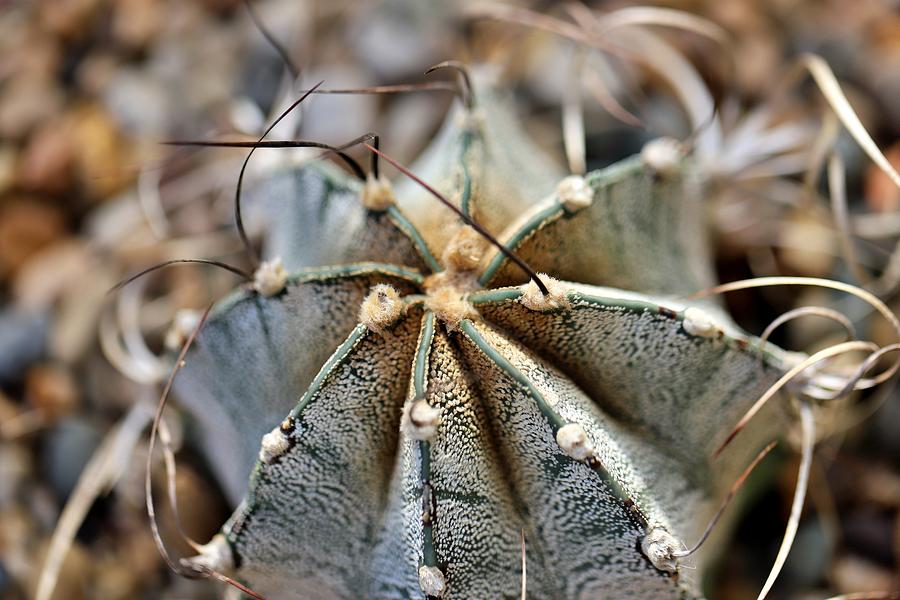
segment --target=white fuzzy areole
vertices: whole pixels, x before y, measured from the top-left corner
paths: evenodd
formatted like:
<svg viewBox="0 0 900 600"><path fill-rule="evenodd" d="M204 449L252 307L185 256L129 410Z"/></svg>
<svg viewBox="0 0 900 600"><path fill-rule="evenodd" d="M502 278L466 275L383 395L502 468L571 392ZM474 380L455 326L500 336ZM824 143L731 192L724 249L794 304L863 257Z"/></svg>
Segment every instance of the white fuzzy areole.
<svg viewBox="0 0 900 600"><path fill-rule="evenodd" d="M446 581L444 575L439 568L432 566L421 566L418 573L420 587L427 596L442 597L446 589Z"/></svg>
<svg viewBox="0 0 900 600"><path fill-rule="evenodd" d="M199 550L200 554L196 556L185 559L186 563L196 570L211 570L220 573L230 573L234 568L234 560L232 550L230 545L222 534L216 534L207 544L200 546Z"/></svg>
<svg viewBox="0 0 900 600"><path fill-rule="evenodd" d="M556 436L557 443L564 452L569 456L577 460L585 460L593 455L593 447L591 442L588 438L585 431L581 425L576 423L569 423L558 430Z"/></svg>
<svg viewBox="0 0 900 600"><path fill-rule="evenodd" d="M669 137L660 137L645 144L641 151L641 158L645 165L657 173L664 176L671 175L677 172L680 163L684 153L681 143L677 140Z"/></svg>
<svg viewBox="0 0 900 600"><path fill-rule="evenodd" d="M285 287L287 279L287 273L280 257L276 257L269 261L263 261L254 273L253 288L260 294L265 297L271 297L281 292Z"/></svg>
<svg viewBox="0 0 900 600"><path fill-rule="evenodd" d="M563 179L558 185L556 191L560 202L568 211L573 212L587 207L592 204L594 197L594 189L589 185L584 177L577 175L572 175Z"/></svg>
<svg viewBox="0 0 900 600"><path fill-rule="evenodd" d="M260 449L259 456L260 461L267 464L288 450L290 446L290 442L288 437L279 425L270 432L263 436Z"/></svg>
<svg viewBox="0 0 900 600"><path fill-rule="evenodd" d="M486 244L484 237L469 225L460 226L449 241L442 255L443 264L448 268L455 268L461 270L472 270L478 267L484 255Z"/></svg>
<svg viewBox="0 0 900 600"><path fill-rule="evenodd" d="M644 554L656 568L662 571L670 573L676 573L678 568L677 559L674 553L679 550L681 546L674 536L660 526L652 526L642 540L641 545L641 549Z"/></svg>
<svg viewBox="0 0 900 600"><path fill-rule="evenodd" d="M425 302L428 309L432 311L438 319L446 325L451 331L456 330L461 320L475 317L477 312L468 301L463 293L459 292L456 287L443 287L429 292Z"/></svg>
<svg viewBox="0 0 900 600"><path fill-rule="evenodd" d="M380 175L377 179L370 173L367 177L362 191L361 198L362 203L366 208L376 211L384 211L396 203L396 199L392 185L384 175Z"/></svg>
<svg viewBox="0 0 900 600"><path fill-rule="evenodd" d="M549 291L549 295L544 295L534 280L530 281L522 287L522 295L519 300L522 305L531 310L538 311L546 311L568 306L568 301L566 297L568 288L558 280L551 277L545 273L539 273L538 275Z"/></svg>
<svg viewBox="0 0 900 600"><path fill-rule="evenodd" d="M407 430L411 437L418 440L428 441L433 439L436 433L440 420L440 413L439 409L432 407L425 399L419 399L412 402L407 408L404 421L407 425Z"/></svg>
<svg viewBox="0 0 900 600"><path fill-rule="evenodd" d="M701 309L694 307L689 307L684 311L683 328L688 334L701 337L717 337L723 332L718 323L706 312Z"/></svg>
<svg viewBox="0 0 900 600"><path fill-rule="evenodd" d="M380 333L395 323L403 313L405 305L396 289L389 285L379 284L374 286L361 305L359 313L359 321L373 332Z"/></svg>

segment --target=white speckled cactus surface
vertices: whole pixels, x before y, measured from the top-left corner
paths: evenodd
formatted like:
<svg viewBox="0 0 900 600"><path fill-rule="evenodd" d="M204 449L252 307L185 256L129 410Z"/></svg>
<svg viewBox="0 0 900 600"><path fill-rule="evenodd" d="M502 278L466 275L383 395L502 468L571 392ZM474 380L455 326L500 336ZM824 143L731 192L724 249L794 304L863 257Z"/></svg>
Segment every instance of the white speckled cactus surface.
<svg viewBox="0 0 900 600"><path fill-rule="evenodd" d="M672 554L698 538L734 479L779 427L779 407L747 430L716 460L712 454L741 416L787 368L787 354L746 336L714 301L688 302L683 298L714 283L705 227L704 178L688 156L662 170L638 156L580 178L559 173L521 133L501 96L488 83L476 80L473 106L458 105L412 171L434 186L538 272L545 291L452 212L411 181L389 185L382 176L362 184L334 168L315 163L273 174L258 193L272 195L266 251L271 261L266 276L219 303L193 345L175 390L196 421L206 451L236 511L196 561L229 573L271 598L518 598L522 587L522 537L524 533L528 598L696 598L709 549L680 562Z"/></svg>

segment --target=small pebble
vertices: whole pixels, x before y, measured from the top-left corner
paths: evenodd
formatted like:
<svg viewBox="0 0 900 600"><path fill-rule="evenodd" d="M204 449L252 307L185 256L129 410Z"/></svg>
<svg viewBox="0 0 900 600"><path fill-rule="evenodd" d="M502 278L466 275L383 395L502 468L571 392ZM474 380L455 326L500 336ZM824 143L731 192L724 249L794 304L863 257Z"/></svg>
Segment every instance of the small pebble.
<svg viewBox="0 0 900 600"><path fill-rule="evenodd" d="M26 396L30 403L50 421L54 421L59 418L72 413L78 406L80 402L80 392L70 370L59 364L44 364L32 367L26 374Z"/></svg>
<svg viewBox="0 0 900 600"><path fill-rule="evenodd" d="M44 438L44 449L41 457L42 467L48 481L57 497L61 502L68 498L77 483L82 471L101 441L101 434L94 425L81 418L70 417L60 421L56 426L46 431Z"/></svg>
<svg viewBox="0 0 900 600"><path fill-rule="evenodd" d="M27 196L19 196L0 205L0 276L13 274L23 266L25 262L41 249L60 237L65 232L65 218L60 207L43 202L39 199Z"/></svg>
<svg viewBox="0 0 900 600"><path fill-rule="evenodd" d="M30 191L54 195L58 195L70 192L73 185L76 156L79 150L73 143L66 119L58 117L41 124L31 136L20 158L18 180L19 184Z"/></svg>
<svg viewBox="0 0 900 600"><path fill-rule="evenodd" d="M45 352L47 333L49 322L49 315L43 312L34 312L10 307L0 308L0 382L10 382L20 379L27 365L37 360Z"/></svg>
<svg viewBox="0 0 900 600"><path fill-rule="evenodd" d="M64 105L66 96L56 82L50 79L27 74L23 74L5 83L0 99L0 139L18 139L24 137L34 127L59 113Z"/></svg>

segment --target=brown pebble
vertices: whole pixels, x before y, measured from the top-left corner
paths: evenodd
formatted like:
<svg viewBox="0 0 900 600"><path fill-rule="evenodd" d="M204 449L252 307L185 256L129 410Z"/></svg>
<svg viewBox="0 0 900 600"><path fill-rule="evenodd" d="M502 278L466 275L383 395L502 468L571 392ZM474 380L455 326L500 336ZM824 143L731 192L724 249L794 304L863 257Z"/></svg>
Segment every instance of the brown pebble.
<svg viewBox="0 0 900 600"><path fill-rule="evenodd" d="M4 39L3 51L0 55L0 72L5 77L23 76L42 79L49 81L56 78L61 66L63 58L63 49L58 39L42 30L34 23L20 23L20 27L16 27L11 39ZM13 33L5 30L4 33Z"/></svg>
<svg viewBox="0 0 900 600"><path fill-rule="evenodd" d="M833 236L829 228L829 224L821 219L804 212L795 212L786 217L780 227L778 256L783 265L795 272L802 273L807 276L828 277L831 272L837 252Z"/></svg>
<svg viewBox="0 0 900 600"><path fill-rule="evenodd" d="M62 118L54 118L41 124L30 137L19 161L19 183L22 187L31 191L53 194L62 194L70 190L73 180L76 150L72 143L71 135L66 126L66 120Z"/></svg>
<svg viewBox="0 0 900 600"><path fill-rule="evenodd" d="M892 575L889 570L860 557L848 554L837 558L832 565L830 571L830 577L836 589L843 593L875 592L892 589L894 584Z"/></svg>
<svg viewBox="0 0 900 600"><path fill-rule="evenodd" d="M36 409L40 411L49 422L73 412L78 406L80 399L80 393L76 383L70 371L62 365L45 364L35 366L29 369L26 375L26 396L28 400Z"/></svg>
<svg viewBox="0 0 900 600"><path fill-rule="evenodd" d="M85 281L95 281L97 286L101 286L105 283L102 267L88 242L75 236L61 238L34 254L19 271L12 285L13 296L19 305L35 310L48 308L68 294L83 294Z"/></svg>
<svg viewBox="0 0 900 600"><path fill-rule="evenodd" d="M101 4L100 0L43 0L38 3L38 13L41 25L46 30L65 39L79 40L91 32L91 21L98 12Z"/></svg>
<svg viewBox="0 0 900 600"><path fill-rule="evenodd" d="M885 4L885 8L888 13L881 18L873 19L867 24L869 28L866 33L870 38L869 42L874 48L876 57L880 59L887 60L895 59L900 53L900 14L893 12Z"/></svg>
<svg viewBox="0 0 900 600"><path fill-rule="evenodd" d="M15 273L34 254L62 235L65 229L65 221L59 207L50 205L30 197L20 197L0 206L0 276Z"/></svg>
<svg viewBox="0 0 900 600"><path fill-rule="evenodd" d="M85 57L78 66L76 76L79 87L87 94L99 96L104 93L107 88L114 79L120 67L120 59L113 54L106 52L96 52Z"/></svg>
<svg viewBox="0 0 900 600"><path fill-rule="evenodd" d="M114 4L112 27L113 36L124 45L133 49L140 49L151 43L161 31L165 23L165 6L157 0L120 0Z"/></svg>
<svg viewBox="0 0 900 600"><path fill-rule="evenodd" d="M129 148L117 125L107 111L100 106L91 104L82 106L72 112L71 142L77 150L76 159L76 172L79 184L88 200L98 200L105 199L121 191L134 181L135 171L130 162Z"/></svg>
<svg viewBox="0 0 900 600"><path fill-rule="evenodd" d="M22 74L7 82L0 97L0 138L11 139L18 139L26 135L32 128L57 114L64 104L64 94L53 79Z"/></svg>

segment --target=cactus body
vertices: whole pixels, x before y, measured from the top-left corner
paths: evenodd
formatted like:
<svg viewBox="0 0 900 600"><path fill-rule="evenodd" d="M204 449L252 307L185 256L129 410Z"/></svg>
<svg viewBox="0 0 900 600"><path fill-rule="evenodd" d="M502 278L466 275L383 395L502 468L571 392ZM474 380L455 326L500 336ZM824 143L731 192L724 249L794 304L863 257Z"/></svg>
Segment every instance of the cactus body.
<svg viewBox="0 0 900 600"><path fill-rule="evenodd" d="M458 108L414 171L441 190L541 273L551 293L543 296L521 271L415 186L399 185L394 205L371 211L359 200L364 188L330 167L308 166L271 177L281 191L266 248L293 271L282 291L268 298L244 289L220 304L195 344L176 390L194 415L214 469L237 509L205 557L275 598L519 598L522 580L520 535L525 532L529 598L699 598L698 576L665 561L671 544L696 540L731 481L773 432L752 427L716 462L709 457L737 419L782 372L786 357L771 345L762 352L714 303L690 304L676 298L713 282L704 224L703 183L687 159L663 175L636 158L556 187L564 178L517 134L500 100L483 93L474 111Z"/></svg>

